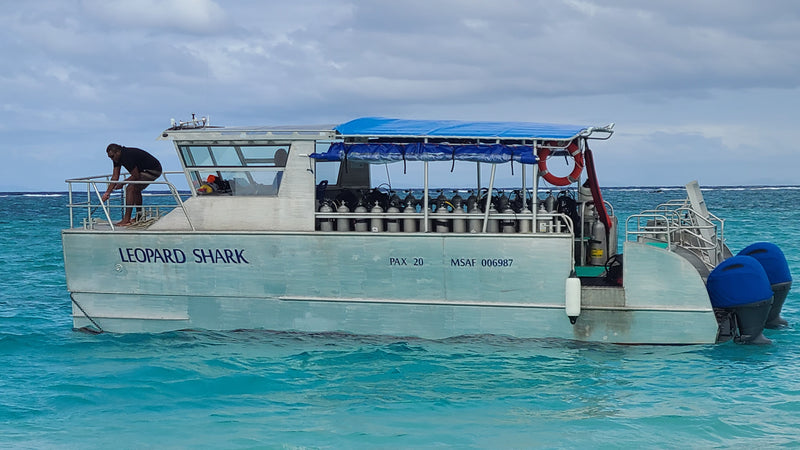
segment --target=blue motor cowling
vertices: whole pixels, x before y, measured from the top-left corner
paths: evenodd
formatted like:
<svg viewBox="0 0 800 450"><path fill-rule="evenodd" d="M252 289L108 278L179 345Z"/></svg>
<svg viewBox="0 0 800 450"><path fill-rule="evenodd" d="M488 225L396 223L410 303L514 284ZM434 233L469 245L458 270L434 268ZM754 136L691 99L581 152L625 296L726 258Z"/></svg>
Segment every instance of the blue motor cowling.
<svg viewBox="0 0 800 450"><path fill-rule="evenodd" d="M737 254L742 255L750 256L758 260L764 269L768 277L773 293L773 302L764 327L773 329L787 326L788 322L780 316L781 310L792 285L792 279L788 263L782 251L777 245L767 242L759 242L750 245Z"/></svg>
<svg viewBox="0 0 800 450"><path fill-rule="evenodd" d="M773 301L773 294L767 274L758 260L749 256L738 255L721 262L709 275L707 281L707 289L719 323L720 330L718 342L733 338L736 343L752 344L768 344L772 342L763 335L763 329Z"/></svg>

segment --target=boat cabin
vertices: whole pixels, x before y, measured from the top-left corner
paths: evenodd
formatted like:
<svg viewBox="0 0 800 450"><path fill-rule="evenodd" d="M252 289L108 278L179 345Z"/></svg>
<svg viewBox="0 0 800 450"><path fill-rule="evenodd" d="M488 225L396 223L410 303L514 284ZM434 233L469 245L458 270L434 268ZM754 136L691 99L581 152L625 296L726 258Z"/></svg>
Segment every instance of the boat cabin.
<svg viewBox="0 0 800 450"><path fill-rule="evenodd" d="M573 233L586 244L596 217L593 194L589 189L562 192L560 211L556 199L564 188L557 185L551 199L539 194L540 167L544 167L542 158L571 157L585 153L587 139L608 139L614 126L596 127L509 122L424 121L370 117L358 119L336 126L213 128L204 123L179 124L163 132L160 138L174 141L191 193L180 207L149 225L150 230L224 230L322 232L422 233ZM515 185L496 186L497 166L511 167ZM616 252L616 239L603 239L608 243L595 263L602 266L610 253ZM603 203L606 237L617 230L609 217L610 205ZM578 265L591 263L588 244L578 246ZM580 174L585 161L576 157L574 174ZM563 178L570 185L580 180Z"/></svg>

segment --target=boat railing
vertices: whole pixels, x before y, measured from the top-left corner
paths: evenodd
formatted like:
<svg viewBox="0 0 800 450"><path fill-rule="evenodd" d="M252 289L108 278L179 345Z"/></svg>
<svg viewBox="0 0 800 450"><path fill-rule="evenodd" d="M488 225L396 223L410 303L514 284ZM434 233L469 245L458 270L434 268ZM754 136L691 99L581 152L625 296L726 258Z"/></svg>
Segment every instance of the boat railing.
<svg viewBox="0 0 800 450"><path fill-rule="evenodd" d="M409 232L405 227L406 221L413 221L413 232L459 232L454 224L460 220L466 233L496 232L501 233L555 233L574 234L574 224L567 214L537 212L534 220L532 213L502 213L490 212L487 220L495 226L483 226L486 216L485 212L475 213L457 213L449 212L443 213L405 212L333 212L319 212L315 214L318 231L352 232L359 231L384 232ZM481 224L476 227L469 226L472 224Z"/></svg>
<svg viewBox="0 0 800 450"><path fill-rule="evenodd" d="M113 218L116 212L134 208L126 204L125 184L139 184L152 185L151 190L142 194L147 198L147 205L140 205L137 214L137 224L149 224L157 220L169 211L178 208L183 212L192 230L196 230L184 207L184 198L190 194L181 194L173 184L167 178L167 174L183 174L183 172L163 172L163 181L127 181L123 179L113 182L110 175L102 175L70 179L66 180L68 187L68 204L70 220L70 228L76 228L76 223L85 229L93 229L102 224L107 225L112 230L116 229ZM101 197L111 183L124 185L119 196L115 195L107 201L103 201ZM95 217L96 213L101 217Z"/></svg>
<svg viewBox="0 0 800 450"><path fill-rule="evenodd" d="M710 213L708 217L701 216L685 202L675 201L660 205L655 209L632 215L626 220L626 241L660 242L666 244L667 249L671 249L673 244L690 251L695 254L710 268L715 267L720 261L724 239L724 221Z"/></svg>

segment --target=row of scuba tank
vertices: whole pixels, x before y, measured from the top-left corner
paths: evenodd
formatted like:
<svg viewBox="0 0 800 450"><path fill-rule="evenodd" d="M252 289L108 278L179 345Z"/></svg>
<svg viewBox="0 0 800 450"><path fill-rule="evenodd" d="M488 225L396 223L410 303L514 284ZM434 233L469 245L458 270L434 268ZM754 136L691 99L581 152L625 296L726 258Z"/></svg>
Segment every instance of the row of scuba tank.
<svg viewBox="0 0 800 450"><path fill-rule="evenodd" d="M419 232L424 230L418 216L402 218L402 214L423 212L424 202L409 191L405 191L405 198L400 198L395 191L384 192L374 189L368 192L351 190L344 190L333 199L324 199L318 209L319 213L352 213L365 215L360 217L323 218L318 220L318 230L325 231ZM483 217L474 216L485 213L487 189L477 194L472 189L465 200L458 191L452 191L452 196L446 196L444 190L438 190L438 196L429 198L429 231L437 232L474 233L483 232ZM522 220L525 214L530 215L530 194L523 203L523 196L518 189L509 193L500 190L492 197L489 207L489 218L486 233L522 233L531 232L531 220ZM560 231L564 225L551 215L537 218L537 232ZM541 214L558 212L556 198L550 193L547 198L537 202ZM506 217L495 217L503 213Z"/></svg>

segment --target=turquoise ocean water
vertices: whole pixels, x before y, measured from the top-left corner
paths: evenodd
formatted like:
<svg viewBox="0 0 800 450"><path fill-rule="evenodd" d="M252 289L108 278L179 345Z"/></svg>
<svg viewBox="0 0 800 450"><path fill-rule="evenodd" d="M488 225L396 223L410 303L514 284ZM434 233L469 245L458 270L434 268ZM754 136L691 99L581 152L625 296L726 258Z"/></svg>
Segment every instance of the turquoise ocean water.
<svg viewBox="0 0 800 450"><path fill-rule="evenodd" d="M275 448L751 448L800 446L800 295L794 286L783 309L791 327L764 333L775 342L769 346L621 346L554 340L522 340L496 336L467 336L438 341L403 338L252 331L226 332L181 332L151 335L91 335L71 330L70 303L64 279L59 231L68 225L65 194L0 194L0 443L1 448ZM779 244L786 255L795 279L800 275L800 188L707 188L703 192L710 210L724 219L727 241L734 252L761 239ZM615 188L604 191L619 217L686 195L679 189Z"/></svg>

